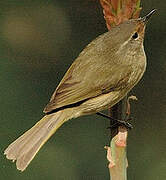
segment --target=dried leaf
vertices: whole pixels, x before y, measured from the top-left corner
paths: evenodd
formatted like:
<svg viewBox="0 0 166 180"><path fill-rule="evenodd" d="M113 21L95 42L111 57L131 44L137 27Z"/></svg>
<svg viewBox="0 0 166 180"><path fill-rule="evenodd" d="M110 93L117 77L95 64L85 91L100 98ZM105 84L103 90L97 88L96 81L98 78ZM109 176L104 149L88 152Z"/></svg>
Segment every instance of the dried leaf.
<svg viewBox="0 0 166 180"><path fill-rule="evenodd" d="M140 0L100 0L101 6L103 7L103 11L104 17L106 21L107 28L110 30L111 28L112 27L117 25L129 19L131 19L138 18L141 10L140 4Z"/></svg>

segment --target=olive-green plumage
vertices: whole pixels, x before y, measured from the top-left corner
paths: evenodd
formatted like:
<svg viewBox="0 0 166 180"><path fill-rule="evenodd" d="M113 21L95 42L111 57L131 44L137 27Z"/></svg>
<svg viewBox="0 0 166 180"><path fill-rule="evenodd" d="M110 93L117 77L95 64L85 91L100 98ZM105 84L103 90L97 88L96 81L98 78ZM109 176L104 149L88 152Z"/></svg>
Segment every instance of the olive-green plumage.
<svg viewBox="0 0 166 180"><path fill-rule="evenodd" d="M118 26L113 28L108 32L100 36L93 41L84 49L73 63L67 72L52 96L50 101L43 111L47 114L34 126L11 144L5 151L6 157L14 161L17 160L16 164L18 169L23 171L34 157L41 147L56 130L66 121L72 118L75 118L84 115L95 113L104 109L112 106L121 100L137 83L141 79L146 67L146 57L144 52L143 43L145 27L147 21L154 11L143 18L127 21Z"/></svg>
<svg viewBox="0 0 166 180"><path fill-rule="evenodd" d="M136 20L131 20L124 23L119 26L114 28L110 31L100 36L89 44L81 53L77 59L73 63L67 72L54 93L49 103L44 110L44 112L48 113L53 110L65 106L90 99L110 92L119 91L124 91L127 93L137 82L141 77L145 69L146 64L144 51L143 46L144 24L143 22ZM132 37L135 32L142 26L143 34L136 40ZM130 78L133 78L131 83Z"/></svg>

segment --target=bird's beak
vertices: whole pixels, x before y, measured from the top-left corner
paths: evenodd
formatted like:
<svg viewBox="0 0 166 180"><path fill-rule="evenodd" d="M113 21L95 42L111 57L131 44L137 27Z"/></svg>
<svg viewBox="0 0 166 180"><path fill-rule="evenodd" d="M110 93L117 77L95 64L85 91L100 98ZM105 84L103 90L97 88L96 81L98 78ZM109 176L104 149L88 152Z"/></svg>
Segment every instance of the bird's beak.
<svg viewBox="0 0 166 180"><path fill-rule="evenodd" d="M145 23L146 24L151 17L157 10L158 9L153 9L152 11L142 18L141 17L141 21Z"/></svg>

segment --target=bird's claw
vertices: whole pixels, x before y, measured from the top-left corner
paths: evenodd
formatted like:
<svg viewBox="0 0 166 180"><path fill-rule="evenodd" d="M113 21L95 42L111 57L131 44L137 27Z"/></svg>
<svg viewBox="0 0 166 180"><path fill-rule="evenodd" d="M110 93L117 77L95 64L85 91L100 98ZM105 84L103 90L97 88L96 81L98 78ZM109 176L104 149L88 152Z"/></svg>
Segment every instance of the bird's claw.
<svg viewBox="0 0 166 180"><path fill-rule="evenodd" d="M126 128L131 130L133 127L128 121L122 120L118 120L114 121L114 123L109 127L107 127L111 129L118 128L119 126L123 126L126 127Z"/></svg>

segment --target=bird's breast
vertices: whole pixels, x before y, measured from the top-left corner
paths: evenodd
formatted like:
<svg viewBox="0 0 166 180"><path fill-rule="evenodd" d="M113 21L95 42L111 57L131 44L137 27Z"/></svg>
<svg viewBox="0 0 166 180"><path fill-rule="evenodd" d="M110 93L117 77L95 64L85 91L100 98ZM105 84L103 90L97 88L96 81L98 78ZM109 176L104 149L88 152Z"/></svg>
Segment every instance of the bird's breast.
<svg viewBox="0 0 166 180"><path fill-rule="evenodd" d="M132 70L130 76L130 78L128 80L128 84L131 85L131 88L135 86L139 81L142 77L146 69L146 56L144 52L144 50L141 51L143 52L134 55L132 59L131 70Z"/></svg>

